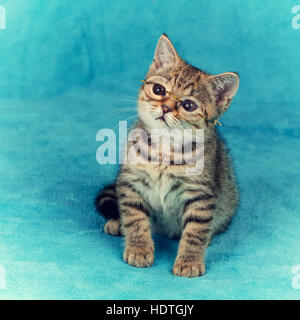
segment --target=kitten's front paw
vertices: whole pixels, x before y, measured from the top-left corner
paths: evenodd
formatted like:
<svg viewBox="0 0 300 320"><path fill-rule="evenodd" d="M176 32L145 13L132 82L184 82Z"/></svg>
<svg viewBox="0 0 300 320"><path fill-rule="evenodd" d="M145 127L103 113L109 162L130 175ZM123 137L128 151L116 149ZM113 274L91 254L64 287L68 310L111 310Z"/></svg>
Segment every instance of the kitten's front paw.
<svg viewBox="0 0 300 320"><path fill-rule="evenodd" d="M110 235L115 236L120 236L122 235L120 227L120 221L116 219L111 219L107 221L104 227L104 232Z"/></svg>
<svg viewBox="0 0 300 320"><path fill-rule="evenodd" d="M153 248L149 247L150 248L144 248L130 247L126 246L124 253L124 261L128 263L129 265L141 268L150 266L153 264L154 258Z"/></svg>
<svg viewBox="0 0 300 320"><path fill-rule="evenodd" d="M196 277L201 276L205 274L205 267L203 263L199 262L185 262L178 260L180 261L175 261L175 263L172 270L173 274L177 276L188 277Z"/></svg>

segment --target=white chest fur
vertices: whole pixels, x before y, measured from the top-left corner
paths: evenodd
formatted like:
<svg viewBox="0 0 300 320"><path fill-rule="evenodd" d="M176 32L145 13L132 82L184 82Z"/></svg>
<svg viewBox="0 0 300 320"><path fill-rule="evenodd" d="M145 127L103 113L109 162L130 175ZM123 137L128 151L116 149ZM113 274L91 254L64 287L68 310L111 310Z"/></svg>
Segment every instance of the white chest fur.
<svg viewBox="0 0 300 320"><path fill-rule="evenodd" d="M183 203L176 192L172 191L172 187L175 183L174 179L170 178L168 166L164 165L158 165L150 168L148 172L151 177L148 181L150 188L140 183L137 186L144 199L152 209L152 214L151 212L153 231L166 234L170 237L179 236L181 232L181 220Z"/></svg>

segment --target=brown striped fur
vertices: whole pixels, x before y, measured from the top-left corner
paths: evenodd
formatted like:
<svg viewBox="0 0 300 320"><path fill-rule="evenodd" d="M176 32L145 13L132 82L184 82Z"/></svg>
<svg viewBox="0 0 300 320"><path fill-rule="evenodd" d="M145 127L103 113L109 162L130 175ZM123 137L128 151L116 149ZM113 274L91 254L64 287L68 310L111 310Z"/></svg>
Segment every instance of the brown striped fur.
<svg viewBox="0 0 300 320"><path fill-rule="evenodd" d="M129 162L122 166L115 184L104 189L96 200L97 209L109 220L105 226L105 232L112 235L125 234L126 244L123 259L131 265L138 267L148 267L154 262L154 246L151 233L156 232L164 233L171 237L180 237L178 252L172 271L175 275L189 277L200 276L205 273L204 258L205 250L213 235L225 229L236 210L238 202L238 191L226 145L219 135L212 123L204 119L201 114L211 120L218 119L228 107L238 87L239 78L235 72L212 76L186 63L180 58L166 35L162 35L158 43L153 61L145 80L163 85L177 97L191 97L200 107L194 112L187 113L171 95L167 98L153 96L151 84L144 84L140 91L138 103L139 120L133 128L143 128L149 133L154 128L204 129L205 134L204 153L204 171L199 175L186 175L186 168L193 165L187 163L177 164L173 163L165 164L162 160L165 151L159 146L156 152L158 156L158 163L150 163L145 151L151 151L151 142L144 141L140 150L137 150L136 157L146 158L144 163L133 164ZM157 120L157 116L162 116L164 108L168 110L163 121ZM173 160L175 150L170 153ZM128 147L132 146L133 142L128 142Z"/></svg>

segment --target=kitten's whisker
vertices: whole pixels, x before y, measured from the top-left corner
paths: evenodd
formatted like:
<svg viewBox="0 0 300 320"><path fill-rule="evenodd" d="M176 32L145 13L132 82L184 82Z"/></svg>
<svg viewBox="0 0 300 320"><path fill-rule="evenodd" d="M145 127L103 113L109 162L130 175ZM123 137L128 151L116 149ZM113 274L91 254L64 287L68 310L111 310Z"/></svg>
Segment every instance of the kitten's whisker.
<svg viewBox="0 0 300 320"><path fill-rule="evenodd" d="M114 116L118 115L123 112L136 112L136 108L124 108L121 110L117 110L112 112L105 118L103 119L106 120L107 120Z"/></svg>
<svg viewBox="0 0 300 320"><path fill-rule="evenodd" d="M124 120L122 121L129 121L130 120L138 117L138 115L135 115L131 116Z"/></svg>
<svg viewBox="0 0 300 320"><path fill-rule="evenodd" d="M132 116L131 116L123 120L118 120L120 121L124 121L129 122L127 123L134 122L136 119L137 121L138 116L137 114ZM119 121L114 127L113 130L117 130L116 129L119 124Z"/></svg>

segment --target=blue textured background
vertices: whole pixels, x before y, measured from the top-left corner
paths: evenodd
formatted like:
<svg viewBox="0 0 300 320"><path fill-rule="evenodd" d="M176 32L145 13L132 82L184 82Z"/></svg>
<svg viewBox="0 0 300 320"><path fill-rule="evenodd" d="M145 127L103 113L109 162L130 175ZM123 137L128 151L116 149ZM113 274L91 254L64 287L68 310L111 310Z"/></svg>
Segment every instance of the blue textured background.
<svg viewBox="0 0 300 320"><path fill-rule="evenodd" d="M34 0L0 0L7 10L7 29L0 32L0 262L6 271L6 290L0 290L0 299L53 299L131 299L300 299L300 291L292 288L292 266L300 264L300 201L299 194L300 80L300 30L293 30L291 9L298 1L244 0L193 1L189 0L164 1ZM201 278L187 279L174 277L170 272L176 253L177 241L155 236L156 258L154 266L148 269L136 269L122 262L122 239L105 235L102 230L104 222L93 210L93 199L98 189L104 184L113 180L118 166L100 166L94 157L99 143L95 139L97 131L104 127L115 128L119 121L134 115L134 110L113 115L112 111L133 107L139 83L152 59L156 41L162 32L167 32L181 55L191 63L212 73L238 71L241 79L240 89L229 111L222 119L224 125L221 129L232 150L241 191L241 204L235 219L227 232L216 237L207 251L207 274Z"/></svg>

